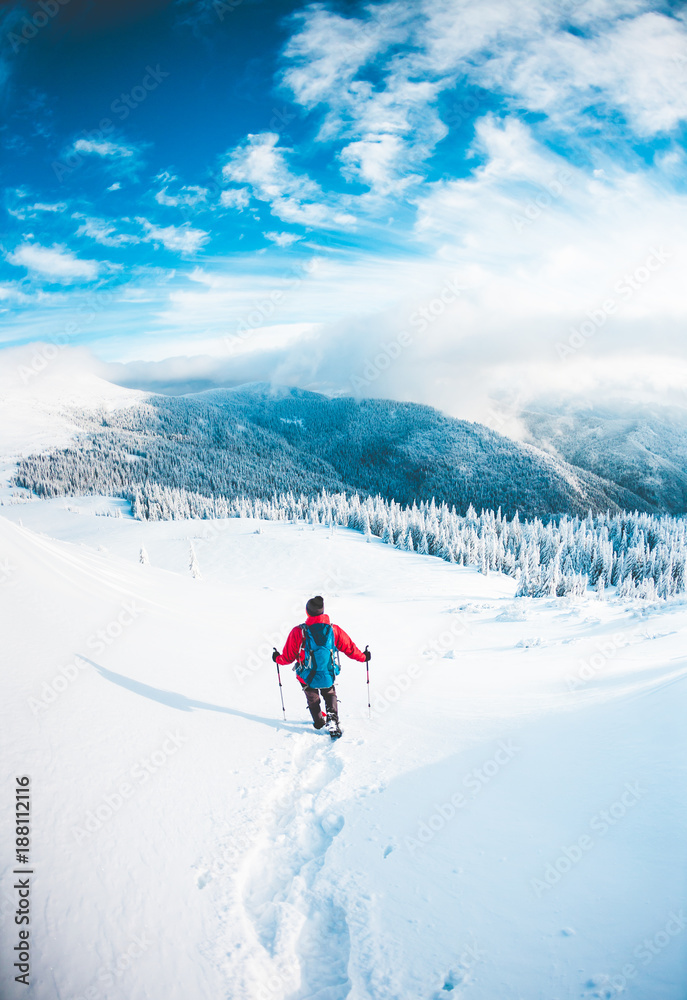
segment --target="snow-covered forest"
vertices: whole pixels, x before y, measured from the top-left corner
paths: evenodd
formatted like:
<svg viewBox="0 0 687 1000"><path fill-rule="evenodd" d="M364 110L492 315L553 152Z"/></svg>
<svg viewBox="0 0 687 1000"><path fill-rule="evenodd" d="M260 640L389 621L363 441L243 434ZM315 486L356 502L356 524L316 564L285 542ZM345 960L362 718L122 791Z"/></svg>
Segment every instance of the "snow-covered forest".
<svg viewBox="0 0 687 1000"><path fill-rule="evenodd" d="M288 490L312 496L323 490L384 497L405 504L435 499L466 513L471 503L477 509L501 509L506 516L530 517L628 510L662 514L666 509L646 499L641 476L636 477L635 490L566 463L538 449L520 444L482 425L448 417L431 407L380 399L330 398L320 394L276 386L254 385L177 398L150 395L145 404L106 411L72 411L71 419L83 432L69 446L23 457L17 481L44 497L90 493L120 495L135 484L147 482L185 489L208 497L241 495L264 499Z"/></svg>
<svg viewBox="0 0 687 1000"><path fill-rule="evenodd" d="M465 516L434 500L406 506L382 498L321 492L315 497L285 493L268 500L243 497L213 499L181 490L147 484L130 492L134 517L143 520L244 517L345 527L380 537L382 541L403 550L436 556L458 565L477 566L482 573L501 572L519 579L519 596L552 596L581 595L592 584L601 596L609 586L621 597L665 598L685 591L686 569L685 520L665 516L631 513L554 519L547 523L538 518L521 521L517 514L509 520L499 511L483 511L478 515L471 506Z"/></svg>
<svg viewBox="0 0 687 1000"><path fill-rule="evenodd" d="M548 465L536 454L479 425L448 419L430 408L379 400L328 399L315 393L251 386L178 399L149 397L149 404L109 412L76 414L83 431L73 445L23 457L14 482L43 498L96 494L127 498L138 520L246 517L351 527L403 550L436 556L455 564L504 573L517 579L521 597L581 595L590 587L622 597L665 598L685 591L685 523L681 518L646 510L640 497L603 480L577 480L562 466Z"/></svg>

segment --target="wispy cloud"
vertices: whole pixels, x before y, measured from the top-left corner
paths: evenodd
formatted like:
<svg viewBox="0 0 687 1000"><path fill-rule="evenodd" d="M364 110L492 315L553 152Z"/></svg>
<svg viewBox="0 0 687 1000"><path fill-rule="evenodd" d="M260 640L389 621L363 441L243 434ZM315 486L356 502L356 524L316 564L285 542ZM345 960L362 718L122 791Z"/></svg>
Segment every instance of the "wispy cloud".
<svg viewBox="0 0 687 1000"><path fill-rule="evenodd" d="M36 218L39 213L63 213L67 208L66 202L48 203L37 202L31 205L28 204L24 201L18 200L13 207L7 206L7 213L18 219L23 220ZM17 193L17 198L23 198L25 195Z"/></svg>
<svg viewBox="0 0 687 1000"><path fill-rule="evenodd" d="M220 203L223 207L234 208L241 212L250 202L250 190L246 187L240 187L223 190L220 195Z"/></svg>
<svg viewBox="0 0 687 1000"><path fill-rule="evenodd" d="M318 228L346 228L355 224L355 217L334 203L330 204L320 185L304 174L293 173L286 158L293 151L278 145L279 137L277 133L266 132L246 137L246 141L233 149L222 171L226 180L249 185L255 198L261 201L269 203L272 214L283 221Z"/></svg>
<svg viewBox="0 0 687 1000"><path fill-rule="evenodd" d="M600 130L605 126L599 123L619 112L624 116L630 129L638 136L652 136L670 132L687 119L687 33L684 22L654 11L648 11L632 18L622 17L623 13L635 12L645 4L619 2L614 10L618 20L610 24L605 16L592 17L592 5L582 4L572 19L584 23L585 33L577 34L565 30L561 24L547 28L545 43L534 35L524 38L519 46L501 44L488 58L484 54L474 72L481 85L500 90L521 108L546 114L554 123L572 128L583 122L589 128Z"/></svg>
<svg viewBox="0 0 687 1000"><path fill-rule="evenodd" d="M310 111L322 109L323 115L318 135L319 141L349 140L339 153L345 177L360 181L383 195L408 184L412 173L448 132L435 107L439 93L452 81L426 65L422 66L423 54L416 51L399 51L398 46L418 46L418 31L426 26L428 6L393 2L368 7L362 17L344 17L317 4L296 15L301 29L293 36L285 50L286 65L281 81L291 91L294 101Z"/></svg>
<svg viewBox="0 0 687 1000"><path fill-rule="evenodd" d="M622 115L630 132L639 138L668 133L687 120L687 26L684 19L654 10L649 0L619 0L553 5L542 0L519 5L508 0L483 0L477 5L455 0L422 0L412 5L395 2L367 6L357 17L344 17L317 3L295 15L298 28L285 48L282 81L295 102L311 114L321 114L317 141L336 144L343 175L383 195L398 193L421 178L437 144L449 134L438 107L439 96L457 85L487 88L493 105L498 96L514 109L538 112L573 139L578 132L617 135L617 114Z"/></svg>
<svg viewBox="0 0 687 1000"><path fill-rule="evenodd" d="M304 2L281 23L291 35L278 53L273 31L260 34L250 77L255 132L245 134L242 113L206 111L202 173L182 114L177 135L168 131L176 93L160 90L160 120L145 112L152 170L144 175L138 142L116 131L71 133L53 146L71 151L57 179L65 180L64 209L51 188L34 181L40 158L6 182L7 224L16 226L2 278L14 277L20 264L48 283L106 278L119 292L91 333L139 354L150 328L149 357L197 343L223 354L238 330L253 372L343 391L374 357L392 351L402 331L413 336L387 370L380 370L366 391L451 406L511 379L561 385L575 371L650 369L646 356L671 360L682 350L687 313L682 286L687 260L686 161L682 138L687 115L687 16L672 0L372 0L359 3ZM642 267L653 246L668 255L664 266L606 318L575 361L562 365L555 346L617 294L614 286ZM176 3L174 12L206 20L209 61L260 12L250 0L228 6L223 21L211 0ZM79 260L77 238L109 248L116 265ZM309 332L272 343L267 331L274 326ZM248 81L222 64L237 93ZM462 288L453 300L444 291L449 277ZM50 287L45 295L69 297L73 289ZM10 281L4 301L17 294Z"/></svg>
<svg viewBox="0 0 687 1000"><path fill-rule="evenodd" d="M281 247L286 247L290 246L302 238L296 234L287 232L265 232L264 234L267 239Z"/></svg>
<svg viewBox="0 0 687 1000"><path fill-rule="evenodd" d="M98 218L87 217L80 213L74 213L72 218L84 220L76 231L76 236L86 236L105 246L112 247L118 247L141 242L141 237L131 234L118 232L114 223Z"/></svg>
<svg viewBox="0 0 687 1000"><path fill-rule="evenodd" d="M48 203L42 203L38 202L29 207L28 211L37 212L47 212L56 213L65 211L67 207L66 202Z"/></svg>
<svg viewBox="0 0 687 1000"><path fill-rule="evenodd" d="M164 185L160 190L155 193L155 199L158 204L169 207L177 207L181 206L189 208L197 206L206 202L209 194L208 189L197 185L184 185L180 187L176 193L170 193L168 185Z"/></svg>
<svg viewBox="0 0 687 1000"><path fill-rule="evenodd" d="M93 281L98 275L100 266L97 261L80 259L65 247L57 245L45 247L37 243L24 243L11 253L6 254L6 260L12 265L25 267L28 271L39 275L52 281L67 283L81 281Z"/></svg>
<svg viewBox="0 0 687 1000"><path fill-rule="evenodd" d="M17 303L26 303L30 301L30 297L26 292L17 282L0 282L0 304L5 307Z"/></svg>
<svg viewBox="0 0 687 1000"><path fill-rule="evenodd" d="M129 158L135 155L135 149L129 146L106 140L94 140L82 138L76 140L73 144L73 150L77 153L84 155L94 155L103 158Z"/></svg>
<svg viewBox="0 0 687 1000"><path fill-rule="evenodd" d="M157 225L142 217L137 217L136 221L143 227L144 231L143 241L163 246L167 250L185 255L192 255L198 252L210 239L210 234L205 231L193 228L187 224L176 226L172 225L164 227Z"/></svg>

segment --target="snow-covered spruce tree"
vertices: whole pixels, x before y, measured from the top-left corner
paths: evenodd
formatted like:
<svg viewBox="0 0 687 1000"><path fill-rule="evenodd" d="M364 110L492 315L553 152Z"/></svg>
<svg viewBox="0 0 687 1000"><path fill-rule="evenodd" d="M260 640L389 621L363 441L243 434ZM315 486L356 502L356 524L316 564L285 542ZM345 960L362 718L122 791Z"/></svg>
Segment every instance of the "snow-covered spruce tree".
<svg viewBox="0 0 687 1000"><path fill-rule="evenodd" d="M201 579L201 573L193 543L191 541L189 551L189 567L191 574L194 579Z"/></svg>
<svg viewBox="0 0 687 1000"><path fill-rule="evenodd" d="M142 565L150 565L149 557L147 551L145 547L141 546L139 560Z"/></svg>
<svg viewBox="0 0 687 1000"><path fill-rule="evenodd" d="M129 499L133 516L141 520L234 517L310 523L315 531L322 525L349 527L392 544L482 570L502 572L518 579L518 592L526 596L580 594L591 583L608 598L614 595L651 600L668 598L686 592L687 520L635 512L522 520L517 512L509 520L500 512L468 506L464 513L434 499L401 504L378 495L348 494L310 488L298 493L289 483L281 493L266 489L265 467L253 465L260 440L232 438L231 448L200 454L185 408L165 403L158 414L172 443L164 446L151 437L139 438L133 425L123 434L115 425L132 417L112 415L112 438L87 436L78 446L28 458L21 463L16 483L46 497L98 493ZM180 452L176 439L188 433ZM241 489L245 482L251 482L251 492ZM226 429L223 425L212 432L222 435Z"/></svg>

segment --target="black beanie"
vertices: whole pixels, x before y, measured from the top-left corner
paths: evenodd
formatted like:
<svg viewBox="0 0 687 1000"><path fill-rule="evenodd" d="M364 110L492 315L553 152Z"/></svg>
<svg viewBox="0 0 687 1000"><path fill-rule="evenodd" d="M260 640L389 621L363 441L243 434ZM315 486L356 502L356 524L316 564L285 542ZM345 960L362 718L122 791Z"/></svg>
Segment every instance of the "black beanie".
<svg viewBox="0 0 687 1000"><path fill-rule="evenodd" d="M320 596L316 596L309 600L306 605L306 612L309 617L317 617L323 614L324 610L324 599Z"/></svg>

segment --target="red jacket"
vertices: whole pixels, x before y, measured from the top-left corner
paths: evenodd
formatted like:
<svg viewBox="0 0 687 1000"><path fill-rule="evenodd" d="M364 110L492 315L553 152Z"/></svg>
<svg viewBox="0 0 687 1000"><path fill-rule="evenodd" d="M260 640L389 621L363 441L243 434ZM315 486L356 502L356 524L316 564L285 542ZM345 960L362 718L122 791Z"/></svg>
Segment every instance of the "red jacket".
<svg viewBox="0 0 687 1000"><path fill-rule="evenodd" d="M303 637L300 624L291 630L284 646L283 652L277 656L277 664L287 665L297 660L303 663L305 656L303 645ZM350 658L365 663L365 656L345 632L338 626L334 624L333 629L336 648ZM329 615L324 614L316 617L308 616L305 621L306 625L318 623L330 623ZM301 684L306 683L299 677Z"/></svg>

